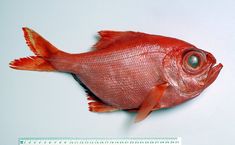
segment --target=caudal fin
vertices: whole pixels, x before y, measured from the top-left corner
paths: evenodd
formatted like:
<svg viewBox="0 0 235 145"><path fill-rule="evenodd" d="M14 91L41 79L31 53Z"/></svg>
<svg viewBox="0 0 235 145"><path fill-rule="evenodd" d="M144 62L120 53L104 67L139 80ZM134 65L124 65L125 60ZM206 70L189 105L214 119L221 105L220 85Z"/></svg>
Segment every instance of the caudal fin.
<svg viewBox="0 0 235 145"><path fill-rule="evenodd" d="M24 70L41 71L55 71L55 70L51 64L42 58L37 56L31 56L23 58L22 58L14 60L15 61L10 62L10 64L9 64L11 68L20 70Z"/></svg>
<svg viewBox="0 0 235 145"><path fill-rule="evenodd" d="M10 62L9 66L14 69L24 70L43 71L55 71L55 70L48 60L51 56L61 51L59 50L51 44L41 36L37 33L31 29L24 27L23 30L25 39L27 44L31 50L36 56L33 56L17 59Z"/></svg>

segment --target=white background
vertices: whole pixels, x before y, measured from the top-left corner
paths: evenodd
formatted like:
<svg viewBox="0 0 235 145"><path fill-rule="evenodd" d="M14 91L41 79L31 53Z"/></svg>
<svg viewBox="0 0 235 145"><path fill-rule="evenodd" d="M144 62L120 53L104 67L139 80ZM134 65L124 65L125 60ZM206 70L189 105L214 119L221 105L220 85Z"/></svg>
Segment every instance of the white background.
<svg viewBox="0 0 235 145"><path fill-rule="evenodd" d="M96 0L69 0L65 1L59 0L42 0L38 1L28 0L0 0L0 145L17 144L18 137L173 137L181 136L184 145L235 145L235 119L234 115L235 107L235 75L235 2L231 0L199 0L195 1L185 0ZM89 51L91 46L96 42L96 32L103 29L116 30L131 30L180 38L212 53L224 66L217 80L197 98L179 106L171 109L154 112L147 119L140 123L133 124L134 113L121 112L99 114L89 112L84 91L70 75L64 73L17 71L9 68L7 63L16 58L32 55L25 43L21 29L22 26L27 26L37 31L59 48L67 52L76 53Z"/></svg>

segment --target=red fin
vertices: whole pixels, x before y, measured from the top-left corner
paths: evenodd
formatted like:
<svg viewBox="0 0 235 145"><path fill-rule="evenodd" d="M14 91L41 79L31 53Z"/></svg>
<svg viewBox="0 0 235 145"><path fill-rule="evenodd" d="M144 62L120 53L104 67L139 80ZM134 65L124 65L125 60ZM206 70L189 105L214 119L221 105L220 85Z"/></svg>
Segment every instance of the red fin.
<svg viewBox="0 0 235 145"><path fill-rule="evenodd" d="M44 57L48 57L52 54L58 52L59 50L51 44L41 36L37 33L31 29L25 27L21 29L23 29L25 39L27 44L34 53L35 55Z"/></svg>
<svg viewBox="0 0 235 145"><path fill-rule="evenodd" d="M135 119L135 122L139 122L145 119L151 112L156 105L160 100L164 92L168 86L169 84L167 83L165 83L154 87L150 92L148 97L145 99L140 107L140 108Z"/></svg>
<svg viewBox="0 0 235 145"><path fill-rule="evenodd" d="M135 34L135 32L128 31L124 32L118 31L111 31L108 30L104 31L100 31L98 32L100 36L100 39L93 47L97 49L101 49L105 48L109 45L116 41L118 39L125 35L130 34Z"/></svg>
<svg viewBox="0 0 235 145"><path fill-rule="evenodd" d="M44 71L53 71L55 70L48 60L49 60L50 56L51 56L58 53L59 52L63 52L59 50L51 44L41 36L37 33L31 29L24 27L23 30L25 39L27 44L31 50L32 51L33 51L36 56L32 56L18 59L13 61L9 64L11 68L23 70L27 70Z"/></svg>
<svg viewBox="0 0 235 145"><path fill-rule="evenodd" d="M93 97L89 96L87 96L87 100L94 101L96 101Z"/></svg>
<svg viewBox="0 0 235 145"><path fill-rule="evenodd" d="M120 110L111 106L109 106L99 102L90 102L88 103L89 105L89 111L94 112L110 112Z"/></svg>
<svg viewBox="0 0 235 145"><path fill-rule="evenodd" d="M103 38L110 39L115 39L113 38L118 37L126 33L127 33L129 32L116 31L106 30L102 30L104 31L100 31L98 32L102 39Z"/></svg>
<svg viewBox="0 0 235 145"><path fill-rule="evenodd" d="M88 103L89 107L89 111L94 112L110 112L120 110L118 109L113 107L105 104L103 102L99 101L94 98L90 96L89 95L87 99L90 100L91 100L93 101Z"/></svg>
<svg viewBox="0 0 235 145"><path fill-rule="evenodd" d="M29 57L21 58L13 61L9 64L11 68L16 69L22 70L26 70L43 71L55 71L55 70L50 64L50 63L43 59L37 56L31 56Z"/></svg>

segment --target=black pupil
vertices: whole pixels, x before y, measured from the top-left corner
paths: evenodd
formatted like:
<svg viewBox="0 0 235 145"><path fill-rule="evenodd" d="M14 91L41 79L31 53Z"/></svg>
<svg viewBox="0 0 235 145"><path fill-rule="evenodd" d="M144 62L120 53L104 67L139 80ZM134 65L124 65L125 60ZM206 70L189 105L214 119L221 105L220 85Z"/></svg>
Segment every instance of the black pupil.
<svg viewBox="0 0 235 145"><path fill-rule="evenodd" d="M191 67L196 68L199 64L199 58L197 56L193 55L191 55L188 59L188 63Z"/></svg>

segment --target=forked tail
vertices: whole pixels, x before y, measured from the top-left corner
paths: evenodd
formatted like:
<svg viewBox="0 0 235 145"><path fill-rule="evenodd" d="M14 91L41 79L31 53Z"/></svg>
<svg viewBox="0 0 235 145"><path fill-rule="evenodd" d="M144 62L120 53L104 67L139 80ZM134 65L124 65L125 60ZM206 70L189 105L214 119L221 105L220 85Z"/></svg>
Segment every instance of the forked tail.
<svg viewBox="0 0 235 145"><path fill-rule="evenodd" d="M54 55L59 53L63 53L51 44L41 36L37 33L31 29L24 27L23 30L25 39L27 44L31 50L32 51L33 51L36 56L31 56L17 59L10 62L9 66L14 69L24 70L41 71L54 71L56 70L51 64L48 60Z"/></svg>

